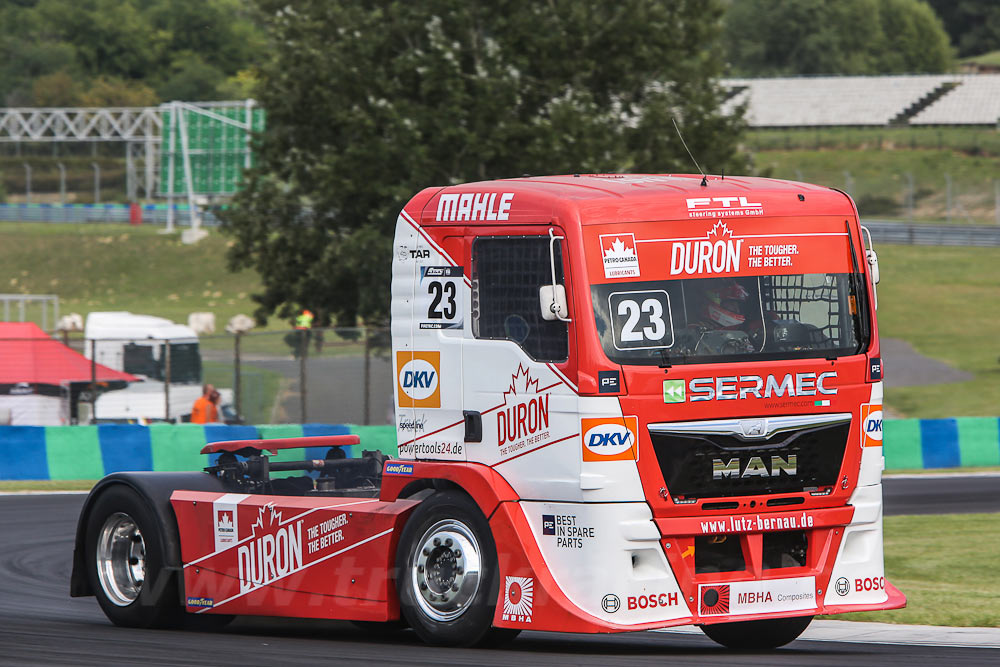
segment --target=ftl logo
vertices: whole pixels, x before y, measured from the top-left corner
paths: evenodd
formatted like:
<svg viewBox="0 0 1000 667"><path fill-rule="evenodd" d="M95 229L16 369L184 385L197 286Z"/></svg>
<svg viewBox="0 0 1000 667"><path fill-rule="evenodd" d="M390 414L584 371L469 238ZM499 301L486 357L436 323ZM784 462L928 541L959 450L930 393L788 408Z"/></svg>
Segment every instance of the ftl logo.
<svg viewBox="0 0 1000 667"><path fill-rule="evenodd" d="M605 278L617 278L640 277L640 270L636 250L634 234L630 233L623 234L604 234L599 236L601 247L601 252L604 268Z"/></svg>
<svg viewBox="0 0 1000 667"><path fill-rule="evenodd" d="M750 202L746 196L724 196L708 198L687 198L687 207L690 218L713 218L762 216L764 213L762 204L757 202Z"/></svg>

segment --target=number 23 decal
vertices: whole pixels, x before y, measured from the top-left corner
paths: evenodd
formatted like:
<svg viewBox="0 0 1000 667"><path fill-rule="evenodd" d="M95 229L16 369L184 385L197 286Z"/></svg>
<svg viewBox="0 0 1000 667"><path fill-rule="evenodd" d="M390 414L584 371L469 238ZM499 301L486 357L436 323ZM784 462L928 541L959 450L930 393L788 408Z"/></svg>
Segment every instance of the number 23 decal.
<svg viewBox="0 0 1000 667"><path fill-rule="evenodd" d="M673 332L670 314L670 302L668 292L661 290L650 290L630 292L616 292L609 295L609 303L615 347L619 349L636 349L667 348L673 345Z"/></svg>
<svg viewBox="0 0 1000 667"><path fill-rule="evenodd" d="M427 315L427 319L445 319L449 320L454 319L457 313L456 290L456 284L452 281L443 282L439 281L431 281L428 285L428 293L432 298L431 302L428 308Z"/></svg>

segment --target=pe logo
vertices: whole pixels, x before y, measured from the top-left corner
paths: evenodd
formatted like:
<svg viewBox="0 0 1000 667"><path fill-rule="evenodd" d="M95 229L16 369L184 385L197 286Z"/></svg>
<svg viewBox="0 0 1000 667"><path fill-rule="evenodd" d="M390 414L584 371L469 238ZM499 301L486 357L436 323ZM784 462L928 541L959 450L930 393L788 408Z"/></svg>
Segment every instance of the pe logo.
<svg viewBox="0 0 1000 667"><path fill-rule="evenodd" d="M681 403L685 402L685 384L684 380L663 380L663 402L667 404L674 403Z"/></svg>
<svg viewBox="0 0 1000 667"><path fill-rule="evenodd" d="M581 419L581 429L584 461L637 460L637 451L638 421L636 416L626 416L624 417L592 418Z"/></svg>
<svg viewBox="0 0 1000 667"><path fill-rule="evenodd" d="M413 407L436 408L440 407L440 351L397 351L397 395L399 407Z"/></svg>
<svg viewBox="0 0 1000 667"><path fill-rule="evenodd" d="M861 406L861 434L863 446L881 446L883 439L883 413L881 405L865 404Z"/></svg>

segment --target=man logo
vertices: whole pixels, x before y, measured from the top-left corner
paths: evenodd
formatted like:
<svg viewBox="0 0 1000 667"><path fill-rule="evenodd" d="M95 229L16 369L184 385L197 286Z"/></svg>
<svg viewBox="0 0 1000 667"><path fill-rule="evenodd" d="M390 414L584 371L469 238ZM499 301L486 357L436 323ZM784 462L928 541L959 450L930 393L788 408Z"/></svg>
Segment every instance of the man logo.
<svg viewBox="0 0 1000 667"><path fill-rule="evenodd" d="M850 591L850 583L846 578L842 577L836 581L835 588L836 591L839 596L846 596Z"/></svg>
<svg viewBox="0 0 1000 667"><path fill-rule="evenodd" d="M397 355L397 395L399 407L439 408L441 404L440 399L440 351L419 352L399 351Z"/></svg>
<svg viewBox="0 0 1000 667"><path fill-rule="evenodd" d="M765 438L766 420L759 418L757 419L750 419L740 420L739 424L744 437L749 438Z"/></svg>
<svg viewBox="0 0 1000 667"><path fill-rule="evenodd" d="M620 609L621 605L620 598L614 594L607 594L602 599L601 605L603 610L607 613L615 613Z"/></svg>

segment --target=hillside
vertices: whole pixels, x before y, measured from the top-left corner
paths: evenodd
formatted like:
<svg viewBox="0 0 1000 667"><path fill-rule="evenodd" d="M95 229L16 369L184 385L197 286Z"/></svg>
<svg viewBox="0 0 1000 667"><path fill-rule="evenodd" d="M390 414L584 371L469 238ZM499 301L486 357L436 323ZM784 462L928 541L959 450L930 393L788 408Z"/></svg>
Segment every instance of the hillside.
<svg viewBox="0 0 1000 667"><path fill-rule="evenodd" d="M234 313L252 313L254 305L248 296L260 286L254 272L228 273L224 259L227 240L216 231L196 246L182 246L176 236L166 236L149 227L22 224L0 224L0 282L7 293L50 293L60 295L62 313L102 310L124 310L157 315L184 322L191 311L214 311L219 330ZM1000 271L1000 248L879 247L882 276L879 317L881 336L907 340L918 352L973 374L974 380L960 383L889 389L886 402L897 414L926 417L995 415L1000 399L1000 352L995 333L1000 327ZM280 336L245 343L255 349L260 345L287 355ZM287 330L289 324L272 318L269 328L275 331Z"/></svg>

